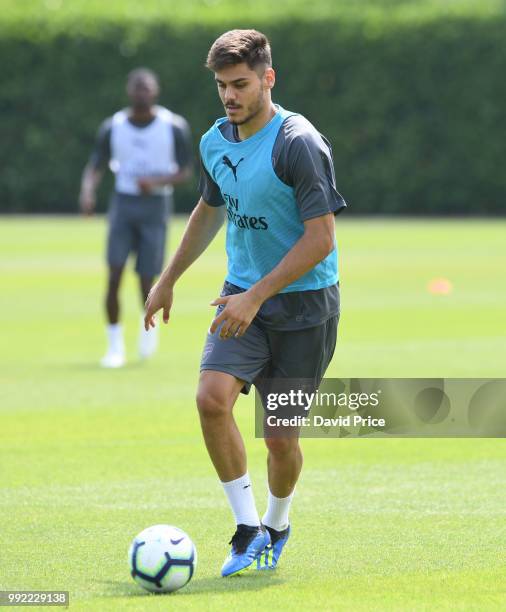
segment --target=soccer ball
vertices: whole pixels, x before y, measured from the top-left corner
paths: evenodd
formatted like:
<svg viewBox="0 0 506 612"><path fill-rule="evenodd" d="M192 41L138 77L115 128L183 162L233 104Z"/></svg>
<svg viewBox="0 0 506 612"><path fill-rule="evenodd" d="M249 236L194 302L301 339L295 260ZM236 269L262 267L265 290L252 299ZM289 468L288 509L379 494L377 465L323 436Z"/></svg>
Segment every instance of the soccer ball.
<svg viewBox="0 0 506 612"><path fill-rule="evenodd" d="M140 532L134 539L128 553L131 574L134 580L149 592L163 593L176 591L189 582L193 575L197 562L197 553L193 542L185 532L176 527L165 525L155 525Z"/></svg>

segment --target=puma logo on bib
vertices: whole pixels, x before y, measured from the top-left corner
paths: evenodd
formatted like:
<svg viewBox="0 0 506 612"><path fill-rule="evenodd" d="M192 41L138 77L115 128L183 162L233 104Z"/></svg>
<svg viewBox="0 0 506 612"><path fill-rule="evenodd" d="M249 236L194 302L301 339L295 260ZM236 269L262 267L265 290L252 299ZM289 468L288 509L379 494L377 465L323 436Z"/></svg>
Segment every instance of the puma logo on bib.
<svg viewBox="0 0 506 612"><path fill-rule="evenodd" d="M222 159L223 164L230 168L232 170L234 177L236 183L237 181L237 168L240 163L240 162L244 160L244 158L242 158L234 165L228 156L224 155Z"/></svg>

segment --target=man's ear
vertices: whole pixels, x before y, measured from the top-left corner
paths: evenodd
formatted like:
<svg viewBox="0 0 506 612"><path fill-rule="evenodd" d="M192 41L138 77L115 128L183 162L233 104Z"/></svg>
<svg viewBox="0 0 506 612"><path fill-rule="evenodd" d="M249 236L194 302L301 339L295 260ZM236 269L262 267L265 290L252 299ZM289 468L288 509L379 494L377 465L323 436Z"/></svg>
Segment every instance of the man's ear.
<svg viewBox="0 0 506 612"><path fill-rule="evenodd" d="M268 67L265 71L264 76L264 82L267 87L271 89L274 87L275 83L275 72L273 68L272 67Z"/></svg>

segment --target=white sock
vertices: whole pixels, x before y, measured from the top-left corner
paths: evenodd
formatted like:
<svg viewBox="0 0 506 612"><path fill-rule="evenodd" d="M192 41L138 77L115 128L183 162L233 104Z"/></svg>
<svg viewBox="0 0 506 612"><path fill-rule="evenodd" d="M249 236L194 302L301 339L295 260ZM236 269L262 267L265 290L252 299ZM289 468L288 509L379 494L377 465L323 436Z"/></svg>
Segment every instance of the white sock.
<svg viewBox="0 0 506 612"><path fill-rule="evenodd" d="M144 320L144 314L141 314L140 321L140 335L143 336L147 336L156 335L157 332L159 328L159 323L157 320L157 324L154 328L150 326L146 332Z"/></svg>
<svg viewBox="0 0 506 612"><path fill-rule="evenodd" d="M277 531L281 531L287 528L289 524L289 518L288 520L289 511L294 492L293 492L288 496L284 498L279 498L273 495L269 489L268 496L268 504L267 509L262 519L263 524Z"/></svg>
<svg viewBox="0 0 506 612"><path fill-rule="evenodd" d="M260 522L253 495L251 483L248 472L243 476L234 480L226 482L222 482L223 487L234 515L237 525L242 524L250 526L259 526Z"/></svg>
<svg viewBox="0 0 506 612"><path fill-rule="evenodd" d="M141 316L141 323L139 339L139 350L141 357L148 357L152 355L156 350L158 343L158 325L154 328L150 327L147 332L145 329L144 322L144 316Z"/></svg>
<svg viewBox="0 0 506 612"><path fill-rule="evenodd" d="M122 328L121 324L117 323L118 324L109 324L107 327L107 334L109 343L109 347L110 351L116 353L124 351L124 344L123 339Z"/></svg>

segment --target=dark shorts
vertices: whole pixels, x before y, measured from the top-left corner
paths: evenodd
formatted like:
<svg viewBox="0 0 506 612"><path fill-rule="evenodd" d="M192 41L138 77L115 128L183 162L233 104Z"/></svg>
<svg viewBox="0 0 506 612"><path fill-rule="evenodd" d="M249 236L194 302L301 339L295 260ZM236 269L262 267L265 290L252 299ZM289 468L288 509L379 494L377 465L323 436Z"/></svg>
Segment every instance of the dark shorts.
<svg viewBox="0 0 506 612"><path fill-rule="evenodd" d="M336 344L339 315L335 315L318 326L297 330L284 331L272 330L254 320L242 337L223 340L219 338L219 328L214 335L208 334L201 361L200 370L212 370L228 373L245 382L242 393L248 394L253 383L263 397L271 381L279 379L303 379L310 382L311 387L317 388L333 356Z"/></svg>
<svg viewBox="0 0 506 612"><path fill-rule="evenodd" d="M159 275L163 266L166 243L167 225L171 208L171 198L163 196L136 196L114 193L111 197L109 211L109 229L107 245L107 262L110 267L124 267L130 253L136 253L136 271L141 276L151 277Z"/></svg>

